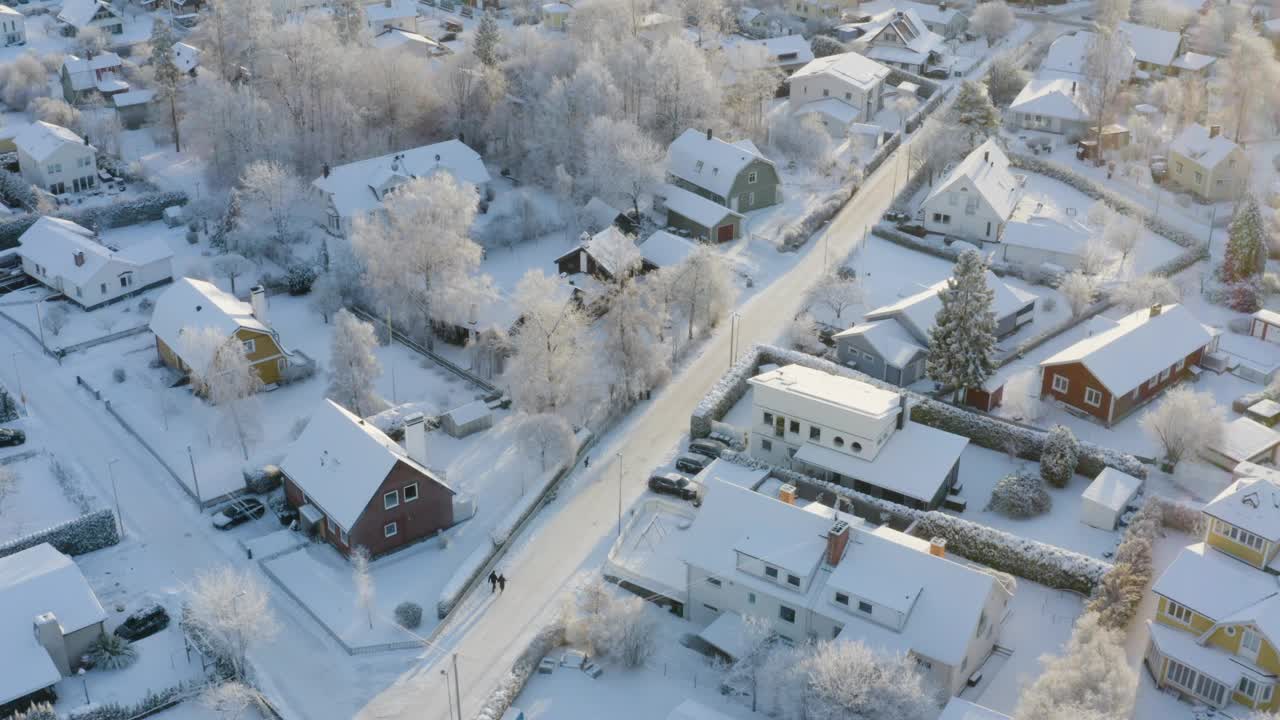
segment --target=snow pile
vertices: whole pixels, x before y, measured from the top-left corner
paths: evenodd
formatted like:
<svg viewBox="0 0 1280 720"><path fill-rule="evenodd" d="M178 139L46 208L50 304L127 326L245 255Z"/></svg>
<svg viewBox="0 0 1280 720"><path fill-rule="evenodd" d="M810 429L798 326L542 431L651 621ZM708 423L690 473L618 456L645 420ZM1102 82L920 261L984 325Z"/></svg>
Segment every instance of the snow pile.
<svg viewBox="0 0 1280 720"><path fill-rule="evenodd" d="M0 557L4 557L47 542L59 551L69 555L78 555L118 544L120 539L114 513L108 509L102 509L54 526L10 541L0 546Z"/></svg>
<svg viewBox="0 0 1280 720"><path fill-rule="evenodd" d="M189 199L184 192L155 192L106 205L58 212L53 217L69 220L86 228L98 230L125 226L163 219L165 208L177 205L186 205ZM35 214L24 214L0 220L0 248L15 246L18 238L42 216Z"/></svg>
<svg viewBox="0 0 1280 720"><path fill-rule="evenodd" d="M564 643L565 628L560 622L553 622L538 633L515 662L510 672L502 678L486 700L478 713L474 716L474 720L500 720L523 690L543 657Z"/></svg>
<svg viewBox="0 0 1280 720"><path fill-rule="evenodd" d="M882 222L872 227L871 233L876 236L912 250L953 262L957 261L964 250L972 248L970 244L957 242L950 246L931 238L920 238L901 231L889 224ZM989 268L998 276L1004 276L1012 273L1012 268L1004 263L990 259Z"/></svg>
<svg viewBox="0 0 1280 720"><path fill-rule="evenodd" d="M421 413L427 418L434 418L439 414L440 410L437 403L430 401L419 401L396 405L366 418L372 425L391 438L398 440L403 439L405 418L416 413Z"/></svg>
<svg viewBox="0 0 1280 720"><path fill-rule="evenodd" d="M902 138L901 133L894 132L888 140L884 141L880 146L866 161L863 166L862 170L864 178L873 173L879 168L892 153L900 147Z"/></svg>

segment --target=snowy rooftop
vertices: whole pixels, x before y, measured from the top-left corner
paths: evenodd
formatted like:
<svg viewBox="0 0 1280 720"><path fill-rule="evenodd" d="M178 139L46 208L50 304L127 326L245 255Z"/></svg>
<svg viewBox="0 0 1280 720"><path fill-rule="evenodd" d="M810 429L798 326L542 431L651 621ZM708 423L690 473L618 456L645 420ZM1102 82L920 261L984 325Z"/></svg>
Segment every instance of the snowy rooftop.
<svg viewBox="0 0 1280 720"><path fill-rule="evenodd" d="M932 501L941 486L969 443L967 438L913 422L907 422L903 429L892 433L872 462L834 449L811 443L804 444L794 457L796 461L819 467L884 488L927 503Z"/></svg>
<svg viewBox="0 0 1280 720"><path fill-rule="evenodd" d="M58 682L62 677L45 649L37 642L33 633L33 622L37 615L52 612L65 635L105 620L105 612L79 568L71 559L48 544L42 544L0 559L0 661L0 705Z"/></svg>
<svg viewBox="0 0 1280 720"><path fill-rule="evenodd" d="M696 476L697 481L705 485L714 482L722 482L748 489L755 490L769 475L769 470L755 468L722 460L714 460Z"/></svg>
<svg viewBox="0 0 1280 720"><path fill-rule="evenodd" d="M79 29L86 28L99 10L104 8L117 18L121 14L110 3L103 0L64 0L56 19Z"/></svg>
<svg viewBox="0 0 1280 720"><path fill-rule="evenodd" d="M149 326L153 333L173 351L180 355L185 351L183 339L185 329L199 330L209 328L229 338L242 328L271 334L271 329L253 316L252 306L206 281L183 277L176 280L157 298ZM184 362L199 374L212 358L183 357Z"/></svg>
<svg viewBox="0 0 1280 720"><path fill-rule="evenodd" d="M1072 74L1078 76L1084 76L1087 55L1091 44L1094 40L1095 34L1089 31L1077 30L1059 37L1053 41L1039 69L1043 71ZM1127 51L1131 63L1135 54L1131 47Z"/></svg>
<svg viewBox="0 0 1280 720"><path fill-rule="evenodd" d="M708 138L706 133L693 129L686 129L670 146L668 152L668 170L672 175L718 195L727 198L738 174L751 163L757 161L771 164L748 139L730 143L713 136Z"/></svg>
<svg viewBox="0 0 1280 720"><path fill-rule="evenodd" d="M793 111L798 114L811 113L820 113L834 119L842 125L852 125L861 116L861 109L850 104L839 98L827 97L800 104Z"/></svg>
<svg viewBox="0 0 1280 720"><path fill-rule="evenodd" d="M872 384L795 364L786 366L763 373L749 379L750 385L758 387L768 387L830 406L853 411L872 417L881 418L894 415L900 410L900 393L882 389Z"/></svg>
<svg viewBox="0 0 1280 720"><path fill-rule="evenodd" d="M1276 594L1280 589L1275 577L1255 569L1209 546L1202 541L1184 548L1154 584L1152 590L1213 620L1220 621L1241 610L1255 605Z"/></svg>
<svg viewBox="0 0 1280 720"><path fill-rule="evenodd" d="M887 363L899 368L903 368L917 355L926 351L900 323L892 319L867 322L835 334L835 340L843 337L862 336Z"/></svg>
<svg viewBox="0 0 1280 720"><path fill-rule="evenodd" d="M1143 481L1113 468L1107 467L1094 479L1082 494L1083 498L1093 501L1108 508L1122 511L1142 487Z"/></svg>
<svg viewBox="0 0 1280 720"><path fill-rule="evenodd" d="M189 44L182 42L178 42L173 44L173 58L175 66L183 73L188 73L199 65L201 51L197 48Z"/></svg>
<svg viewBox="0 0 1280 720"><path fill-rule="evenodd" d="M743 218L742 215L728 208L689 191L671 184L665 184L660 191L663 197L666 208L705 227L713 228L727 217Z"/></svg>
<svg viewBox="0 0 1280 720"><path fill-rule="evenodd" d="M952 697L944 708L942 713L936 720L1012 720L1007 715L958 697Z"/></svg>
<svg viewBox="0 0 1280 720"><path fill-rule="evenodd" d="M697 244L690 240L673 234L663 230L658 230L649 236L639 247L640 253L644 260L659 268L672 266L680 264L696 250Z"/></svg>
<svg viewBox="0 0 1280 720"><path fill-rule="evenodd" d="M906 10L910 10L927 23L949 24L959 12L954 6L945 8L935 4L905 0L874 0L870 2L862 3L861 7L863 12L876 14L886 8Z"/></svg>
<svg viewBox="0 0 1280 720"><path fill-rule="evenodd" d="M1249 418L1241 417L1227 423L1224 427L1221 441L1209 448L1236 462L1246 461L1271 449L1280 443L1280 433Z"/></svg>
<svg viewBox="0 0 1280 720"><path fill-rule="evenodd" d="M1180 33L1129 22L1121 22L1116 27L1128 36L1130 46L1133 50L1137 61L1160 66L1168 66L1173 63L1181 43L1182 37Z"/></svg>
<svg viewBox="0 0 1280 720"><path fill-rule="evenodd" d="M871 310L864 315L867 321L895 318L903 321L918 341L926 341L942 306L939 293L947 287L949 279L944 279L924 289L895 303ZM992 310L997 320L1014 314L1037 299L1035 295L1011 287L988 269L986 273L986 284L993 292Z"/></svg>
<svg viewBox="0 0 1280 720"><path fill-rule="evenodd" d="M864 90L869 90L885 80L890 73L890 69L883 65L855 52L848 52L816 59L793 74L792 79L821 75L828 75L842 82Z"/></svg>
<svg viewBox="0 0 1280 720"><path fill-rule="evenodd" d="M621 213L597 196L592 196L582 209L581 214L599 228L603 228L613 224Z"/></svg>
<svg viewBox="0 0 1280 720"><path fill-rule="evenodd" d="M1151 640L1161 653L1190 664L1198 671L1216 679L1229 687L1234 687L1246 666L1231 655L1224 651L1197 643L1195 634L1175 629L1149 619L1147 625Z"/></svg>
<svg viewBox="0 0 1280 720"><path fill-rule="evenodd" d="M18 148L38 161L43 161L66 143L85 144L85 140L69 129L43 121L35 121L28 126L14 138L14 143Z"/></svg>
<svg viewBox="0 0 1280 720"><path fill-rule="evenodd" d="M1038 114L1070 121L1080 121L1088 117L1083 98L1077 88L1077 80L1051 74L1038 74L1022 89L1011 104L1009 109L1014 112Z"/></svg>
<svg viewBox="0 0 1280 720"><path fill-rule="evenodd" d="M1274 469L1243 463L1234 470L1239 477L1202 508L1204 513L1271 541L1280 541L1280 481ZM1252 467L1260 471L1254 477Z"/></svg>
<svg viewBox="0 0 1280 720"><path fill-rule="evenodd" d="M492 414L492 412L486 403L482 400L475 400L450 410L445 414L449 416L455 424L462 426L482 419Z"/></svg>
<svg viewBox="0 0 1280 720"><path fill-rule="evenodd" d="M787 66L814 61L814 55L809 42L803 35L794 34L770 38L742 40L725 49L726 59L735 69L755 69L748 61L748 53L744 52L745 47L762 47L772 59L772 66Z"/></svg>
<svg viewBox="0 0 1280 720"><path fill-rule="evenodd" d="M860 26L866 33L858 40L862 42L879 43L889 43L889 48L909 51L917 61L927 58L929 53L938 50L943 42L943 38L930 30L917 12L912 8L893 8L885 11L873 17L871 21ZM876 56L868 52L871 57Z"/></svg>
<svg viewBox="0 0 1280 720"><path fill-rule="evenodd" d="M83 59L75 55L69 55L64 58L62 68L67 74L73 90L81 91L94 88L97 81L97 73L104 72L115 72L122 69L122 60L118 55L112 52L104 52L87 59Z"/></svg>
<svg viewBox="0 0 1280 720"><path fill-rule="evenodd" d="M90 279L109 264L114 263L139 267L171 257L172 252L163 238L155 238L129 246L118 252L99 243L94 237L93 232L71 221L43 215L19 237L19 255L44 267L46 276L62 279L71 285L79 286ZM77 254L83 254L82 263L76 264ZM69 293L71 286L64 286Z"/></svg>
<svg viewBox="0 0 1280 720"><path fill-rule="evenodd" d="M22 14L16 10L6 5L0 5L0 15L21 16Z"/></svg>
<svg viewBox="0 0 1280 720"><path fill-rule="evenodd" d="M1077 219L1068 215L1048 197L1036 197L1024 196L1019 202L1004 228L1000 238L1002 244L1076 255L1082 253L1092 235L1091 230Z"/></svg>
<svg viewBox="0 0 1280 720"><path fill-rule="evenodd" d="M1194 352L1209 344L1213 336L1183 305L1166 305L1152 317L1152 309L1143 309L1120 318L1113 327L1077 342L1040 363L1041 368L1077 362L1083 364L1096 379L1115 396L1127 393Z"/></svg>
<svg viewBox="0 0 1280 720"><path fill-rule="evenodd" d="M1195 161L1205 168L1212 169L1226 159L1237 146L1234 142L1230 141L1219 132L1217 136L1211 137L1211 130L1199 124L1191 124L1172 142L1169 149Z"/></svg>
<svg viewBox="0 0 1280 720"><path fill-rule="evenodd" d="M641 254L632 237L626 235L615 226L611 225L587 240L583 247L607 273L615 276L640 264Z"/></svg>
<svg viewBox="0 0 1280 720"><path fill-rule="evenodd" d="M965 157L927 197L925 202L955 187L960 180L967 179L1001 218L1008 218L1016 205L1022 190L1022 183L1010 170L1010 162L1000 145L993 139L988 139Z"/></svg>
<svg viewBox="0 0 1280 720"><path fill-rule="evenodd" d="M450 172L459 182L482 185L490 181L490 176L477 152L456 139L341 165L331 168L329 176L315 179L313 185L330 196L336 211L345 218L376 209L382 205L378 190L392 184L431 175L440 170Z"/></svg>
<svg viewBox="0 0 1280 720"><path fill-rule="evenodd" d="M112 96L112 100L117 108L127 107L141 105L151 102L155 96L155 91L148 89L139 89L116 94Z"/></svg>
<svg viewBox="0 0 1280 720"><path fill-rule="evenodd" d="M1194 72L1202 70L1212 64L1216 62L1217 58L1211 55L1206 55L1193 52L1185 52L1173 61L1173 67L1181 70L1185 70Z"/></svg>
<svg viewBox="0 0 1280 720"><path fill-rule="evenodd" d="M386 477L398 463L404 463L443 486L448 487L432 473L410 457L401 446L372 424L358 417L327 398L311 417L304 431L290 447L281 468L285 475L303 490L310 501L322 510L344 530L351 530Z"/></svg>

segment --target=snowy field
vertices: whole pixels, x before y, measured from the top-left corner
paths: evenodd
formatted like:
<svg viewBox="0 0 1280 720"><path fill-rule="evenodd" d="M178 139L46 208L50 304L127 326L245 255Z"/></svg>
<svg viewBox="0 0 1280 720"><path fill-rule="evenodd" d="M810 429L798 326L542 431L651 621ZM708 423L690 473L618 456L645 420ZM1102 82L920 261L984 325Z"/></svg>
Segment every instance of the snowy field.
<svg viewBox="0 0 1280 720"><path fill-rule="evenodd" d="M6 423L6 427L16 427L29 432L27 443L0 456L0 468L11 470L16 474L16 485L7 493L0 493L0 543L20 537L81 516L85 512L99 509L104 506L84 478L83 470L69 460L62 460L61 464L69 473L70 491L64 491L57 480L51 467L52 457L38 445L35 431L24 422ZM6 458L19 457L33 451L33 456L13 462L6 462ZM75 499L78 494L82 501Z"/></svg>

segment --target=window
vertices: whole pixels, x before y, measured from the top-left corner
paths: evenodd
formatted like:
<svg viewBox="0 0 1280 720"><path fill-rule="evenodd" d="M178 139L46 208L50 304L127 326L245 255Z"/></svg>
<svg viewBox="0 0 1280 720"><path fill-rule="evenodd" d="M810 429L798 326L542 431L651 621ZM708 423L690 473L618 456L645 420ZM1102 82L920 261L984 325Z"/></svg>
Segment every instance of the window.
<svg viewBox="0 0 1280 720"><path fill-rule="evenodd" d="M1054 392L1064 393L1068 391L1069 385L1069 381L1066 376L1055 374L1052 381L1052 388Z"/></svg>
<svg viewBox="0 0 1280 720"><path fill-rule="evenodd" d="M719 578L708 577L706 580L707 583L712 586L717 588L722 586L722 582Z"/></svg>
<svg viewBox="0 0 1280 720"><path fill-rule="evenodd" d="M1215 520L1214 525L1215 531L1219 534L1233 541L1246 546L1255 550L1261 551L1265 545L1265 541L1261 537L1248 532L1219 520Z"/></svg>
<svg viewBox="0 0 1280 720"><path fill-rule="evenodd" d="M844 593L837 592L835 595L835 603L847 606L849 605L849 596Z"/></svg>
<svg viewBox="0 0 1280 720"><path fill-rule="evenodd" d="M769 412L763 412L763 420L764 424L768 425L772 425L774 420L773 414Z"/></svg>
<svg viewBox="0 0 1280 720"><path fill-rule="evenodd" d="M1184 170L1183 162L1179 161L1175 161L1176 171L1179 175L1183 174Z"/></svg>
<svg viewBox="0 0 1280 720"><path fill-rule="evenodd" d="M1176 364L1174 368L1174 372L1179 372L1183 370L1185 366L1185 359L1180 359Z"/></svg>
<svg viewBox="0 0 1280 720"><path fill-rule="evenodd" d="M792 419L789 423L789 432L797 434L800 432L800 423L796 420Z"/></svg>
<svg viewBox="0 0 1280 720"><path fill-rule="evenodd" d="M761 449L767 452L772 452L772 444L771 440L767 439L761 439L760 443Z"/></svg>
<svg viewBox="0 0 1280 720"><path fill-rule="evenodd" d="M960 671L963 672L967 669L968 661L968 657L964 657L960 666Z"/></svg>
<svg viewBox="0 0 1280 720"><path fill-rule="evenodd" d="M821 437L821 430L819 427L811 425L809 429L809 440L820 441Z"/></svg>
<svg viewBox="0 0 1280 720"><path fill-rule="evenodd" d="M1246 628L1241 639L1242 654L1246 654L1255 658L1261 647L1261 636L1250 629Z"/></svg>
<svg viewBox="0 0 1280 720"><path fill-rule="evenodd" d="M758 173L754 171L748 174L747 179L748 184L756 184L758 177Z"/></svg>
<svg viewBox="0 0 1280 720"><path fill-rule="evenodd" d="M391 509L397 507L399 504L399 494L397 490L393 490L384 494L384 509Z"/></svg>
<svg viewBox="0 0 1280 720"><path fill-rule="evenodd" d="M251 339L243 341L244 350L245 354L253 354L256 350L256 339Z"/></svg>
<svg viewBox="0 0 1280 720"><path fill-rule="evenodd" d="M823 89L823 97L828 97L829 95L829 90L827 89Z"/></svg>
<svg viewBox="0 0 1280 720"><path fill-rule="evenodd" d="M1100 406L1102 399L1102 393L1096 389L1090 387L1085 390L1084 400L1086 404L1096 407Z"/></svg>
<svg viewBox="0 0 1280 720"><path fill-rule="evenodd" d="M1242 693L1252 699L1256 698L1258 687L1258 683L1247 677L1241 677L1240 681L1237 687L1238 692Z"/></svg>
<svg viewBox="0 0 1280 720"><path fill-rule="evenodd" d="M972 197L967 199L965 207L965 215L970 216L976 215L977 205L977 199Z"/></svg>
<svg viewBox="0 0 1280 720"><path fill-rule="evenodd" d="M347 531L343 530L340 530L340 542L344 545L349 545L349 537Z"/></svg>
<svg viewBox="0 0 1280 720"><path fill-rule="evenodd" d="M62 172L62 167L60 163L52 163L48 166L47 170L50 174L54 174Z"/></svg>
<svg viewBox="0 0 1280 720"><path fill-rule="evenodd" d="M775 580L778 578L779 572L777 568L770 566L766 566L765 571L765 575L770 578Z"/></svg>
<svg viewBox="0 0 1280 720"><path fill-rule="evenodd" d="M398 535L398 526L396 522L391 522L384 525L384 537L389 538Z"/></svg>
<svg viewBox="0 0 1280 720"><path fill-rule="evenodd" d="M981 637L982 634L986 627L987 619L985 611L980 614L980 620L975 637Z"/></svg>
<svg viewBox="0 0 1280 720"><path fill-rule="evenodd" d="M402 492L404 502L410 502L418 499L418 486L416 482L405 487Z"/></svg>
<svg viewBox="0 0 1280 720"><path fill-rule="evenodd" d="M1167 616L1183 624L1190 624L1193 613L1187 608L1179 604L1172 601L1167 601L1165 612Z"/></svg>
<svg viewBox="0 0 1280 720"><path fill-rule="evenodd" d="M874 361L875 357L871 353L867 352L862 352L863 359L869 362Z"/></svg>
<svg viewBox="0 0 1280 720"><path fill-rule="evenodd" d="M101 283L100 286L100 294L104 295L107 294L107 287L106 283Z"/></svg>
<svg viewBox="0 0 1280 720"><path fill-rule="evenodd" d="M1198 185L1202 182L1203 176L1200 171L1195 171L1194 174L1195 181Z"/></svg>
<svg viewBox="0 0 1280 720"><path fill-rule="evenodd" d="M790 623L794 623L796 618L795 610L786 606L779 606L779 617L784 621Z"/></svg>
<svg viewBox="0 0 1280 720"><path fill-rule="evenodd" d="M787 580L788 584L794 587L800 587L800 578L797 576L788 573Z"/></svg>
<svg viewBox="0 0 1280 720"><path fill-rule="evenodd" d="M754 605L756 602L756 597L755 593L749 592L747 598L748 603Z"/></svg>
<svg viewBox="0 0 1280 720"><path fill-rule="evenodd" d="M1159 377L1159 381L1163 382L1163 381L1167 380L1171 372L1169 368L1165 368L1160 374Z"/></svg>
<svg viewBox="0 0 1280 720"><path fill-rule="evenodd" d="M288 362L287 358L282 357L277 359L276 363L278 372L284 373L288 367Z"/></svg>
<svg viewBox="0 0 1280 720"><path fill-rule="evenodd" d="M836 436L833 440L833 444L837 447L843 447L845 443L844 439L840 436Z"/></svg>
<svg viewBox="0 0 1280 720"><path fill-rule="evenodd" d="M850 449L856 453L861 452L863 448L861 444L856 441L850 444Z"/></svg>
<svg viewBox="0 0 1280 720"><path fill-rule="evenodd" d="M833 639L837 638L843 629L843 625L835 624L832 629L832 637Z"/></svg>
<svg viewBox="0 0 1280 720"><path fill-rule="evenodd" d="M78 285L75 289L76 296L79 297L83 297L81 288Z"/></svg>
<svg viewBox="0 0 1280 720"><path fill-rule="evenodd" d="M871 614L873 610L873 606L869 603L865 601L858 601L858 607L859 611L867 614Z"/></svg>
<svg viewBox="0 0 1280 720"><path fill-rule="evenodd" d="M119 277L120 287L125 288L131 286L132 276L127 274Z"/></svg>
<svg viewBox="0 0 1280 720"><path fill-rule="evenodd" d="M931 670L932 668L931 662L918 657L915 658L915 659L918 666L925 670Z"/></svg>
<svg viewBox="0 0 1280 720"><path fill-rule="evenodd" d="M700 160L695 162L695 172L699 173L703 170L704 162Z"/></svg>
<svg viewBox="0 0 1280 720"><path fill-rule="evenodd" d="M718 613L720 612L718 608L714 606L704 603L703 606L705 609L711 612Z"/></svg>

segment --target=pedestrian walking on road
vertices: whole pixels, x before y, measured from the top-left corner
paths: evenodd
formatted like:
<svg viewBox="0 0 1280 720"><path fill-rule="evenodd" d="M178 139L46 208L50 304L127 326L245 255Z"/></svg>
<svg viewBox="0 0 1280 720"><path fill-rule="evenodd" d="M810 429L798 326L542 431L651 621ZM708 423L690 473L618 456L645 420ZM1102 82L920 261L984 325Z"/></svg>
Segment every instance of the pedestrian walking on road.
<svg viewBox="0 0 1280 720"><path fill-rule="evenodd" d="M491 594L496 592L498 580L498 577L495 571L491 571L488 577L488 579L491 585Z"/></svg>
<svg viewBox="0 0 1280 720"><path fill-rule="evenodd" d="M497 577L497 581L500 591L505 592L506 579L504 575L500 574Z"/></svg>
<svg viewBox="0 0 1280 720"><path fill-rule="evenodd" d="M587 455L584 459L584 469L589 468L590 459Z"/></svg>

